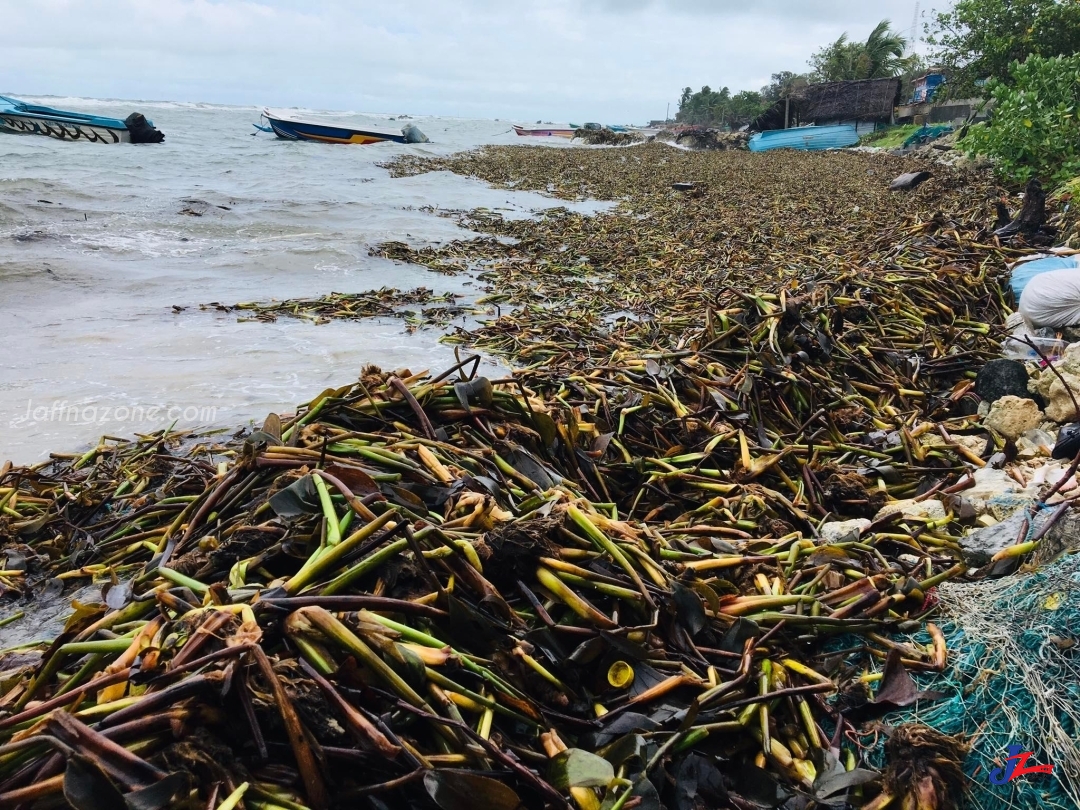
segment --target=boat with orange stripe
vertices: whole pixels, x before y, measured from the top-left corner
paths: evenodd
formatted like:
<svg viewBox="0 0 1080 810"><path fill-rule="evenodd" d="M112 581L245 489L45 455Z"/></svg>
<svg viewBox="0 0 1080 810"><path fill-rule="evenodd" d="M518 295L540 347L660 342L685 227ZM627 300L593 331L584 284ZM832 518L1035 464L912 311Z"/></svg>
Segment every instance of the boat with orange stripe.
<svg viewBox="0 0 1080 810"><path fill-rule="evenodd" d="M269 130L282 139L297 141L310 141L337 144L370 144L384 142L407 143L422 143L428 140L417 127L410 125L401 130L394 129L340 124L336 123L332 124L289 114L265 109L263 115L269 125Z"/></svg>

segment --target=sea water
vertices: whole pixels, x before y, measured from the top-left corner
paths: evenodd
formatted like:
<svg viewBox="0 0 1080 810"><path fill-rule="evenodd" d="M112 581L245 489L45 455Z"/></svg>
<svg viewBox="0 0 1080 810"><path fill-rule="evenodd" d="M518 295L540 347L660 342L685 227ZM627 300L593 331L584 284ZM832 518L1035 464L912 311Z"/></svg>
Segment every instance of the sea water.
<svg viewBox="0 0 1080 810"><path fill-rule="evenodd" d="M34 463L54 452L79 452L105 435L126 437L167 427L242 426L307 401L325 388L351 383L364 365L439 371L455 363L453 348L438 341L443 332L428 328L408 334L401 319L381 319L323 324L282 317L273 323L239 321L238 314L199 310L199 304L262 301L391 287L479 294L469 275L448 276L369 255L372 246L394 239L421 247L471 235L439 211L487 208L520 217L564 202L533 193L494 189L477 180L440 172L393 180L379 164L401 154L443 156L482 145L520 143L507 122L294 110L331 121L387 127L415 124L432 140L429 144L332 145L284 141L254 129L260 108L157 102L22 97L30 102L121 118L138 109L167 135L163 145L104 145L0 134L0 462ZM506 373L488 358L484 374Z"/></svg>

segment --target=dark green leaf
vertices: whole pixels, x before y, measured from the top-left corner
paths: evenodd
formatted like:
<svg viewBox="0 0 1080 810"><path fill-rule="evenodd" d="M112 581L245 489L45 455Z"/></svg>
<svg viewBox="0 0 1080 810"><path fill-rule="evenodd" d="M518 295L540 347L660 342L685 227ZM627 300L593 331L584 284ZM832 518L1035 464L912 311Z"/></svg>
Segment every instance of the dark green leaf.
<svg viewBox="0 0 1080 810"><path fill-rule="evenodd" d="M470 400L475 400L485 407L491 406L493 399L493 387L489 379L485 377L478 377L470 381L455 383L454 390L459 402L468 412Z"/></svg>
<svg viewBox="0 0 1080 810"><path fill-rule="evenodd" d="M270 413L264 421L262 432L273 438L276 445L280 445L281 441L282 427L279 415L275 413Z"/></svg>
<svg viewBox="0 0 1080 810"><path fill-rule="evenodd" d="M309 514L320 514L322 510L317 491L310 475L306 475L278 492L269 499L270 508L279 516L286 519L290 519Z"/></svg>
<svg viewBox="0 0 1080 810"><path fill-rule="evenodd" d="M554 443L557 436L557 429L554 421L550 415L542 412L533 412L531 419L533 426L540 435L542 441L545 447L551 447Z"/></svg>
<svg viewBox="0 0 1080 810"><path fill-rule="evenodd" d="M281 445L280 438L271 434L258 429L245 438L245 444L249 444L253 447L266 446L276 446Z"/></svg>
<svg viewBox="0 0 1080 810"><path fill-rule="evenodd" d="M555 485L561 479L552 473L526 451L519 447L508 447L500 453L513 468L545 490Z"/></svg>
<svg viewBox="0 0 1080 810"><path fill-rule="evenodd" d="M728 795L723 777L714 760L699 753L691 753L680 763L675 780L675 810L704 810L704 808L721 807L727 805Z"/></svg>
<svg viewBox="0 0 1080 810"><path fill-rule="evenodd" d="M333 464L329 464L326 468L326 472L341 481L354 495L363 496L379 492L379 486L368 473L355 467Z"/></svg>
<svg viewBox="0 0 1080 810"><path fill-rule="evenodd" d="M451 770L431 770L424 774L423 781L425 789L434 802L443 810L516 810L521 804L521 800L514 790L498 780L463 771Z"/></svg>
<svg viewBox="0 0 1080 810"><path fill-rule="evenodd" d="M98 765L79 755L73 755L68 759L64 775L63 786L64 797L74 810L117 810L124 807L124 797Z"/></svg>
<svg viewBox="0 0 1080 810"><path fill-rule="evenodd" d="M813 793L818 800L823 801L836 794L851 787L863 784L880 778L880 774L868 769L856 769L828 776L815 782Z"/></svg>
<svg viewBox="0 0 1080 810"><path fill-rule="evenodd" d="M705 627L707 622L705 611L700 598L694 591L675 581L672 587L672 594L676 608L678 621L692 637Z"/></svg>
<svg viewBox="0 0 1080 810"><path fill-rule="evenodd" d="M554 787L564 792L571 787L606 787L614 778L614 769L611 763L598 755L579 749L569 749L555 756L549 766L549 778Z"/></svg>
<svg viewBox="0 0 1080 810"><path fill-rule="evenodd" d="M105 586L102 591L102 595L107 606L113 610L118 610L124 607L131 601L133 590L133 580L125 580L114 584L110 583Z"/></svg>
<svg viewBox="0 0 1080 810"><path fill-rule="evenodd" d="M630 733L642 732L655 730L659 725L645 715L632 712L621 712L613 716L611 720L606 723L601 719L602 729L585 737L591 747L598 748L609 744L618 738Z"/></svg>
<svg viewBox="0 0 1080 810"><path fill-rule="evenodd" d="M128 810L159 810L173 806L174 802L186 796L191 788L191 778L187 773L180 771L169 775L150 786L127 794L124 798Z"/></svg>
<svg viewBox="0 0 1080 810"><path fill-rule="evenodd" d="M617 769L625 763L635 761L644 765L645 752L649 745L640 734L635 733L626 735L602 750L601 755Z"/></svg>

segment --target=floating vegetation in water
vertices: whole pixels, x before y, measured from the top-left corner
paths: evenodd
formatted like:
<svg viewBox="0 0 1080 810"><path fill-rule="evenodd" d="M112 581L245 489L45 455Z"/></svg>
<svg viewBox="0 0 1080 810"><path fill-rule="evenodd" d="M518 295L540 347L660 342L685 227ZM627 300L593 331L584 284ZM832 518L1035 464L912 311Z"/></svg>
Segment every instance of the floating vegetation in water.
<svg viewBox="0 0 1080 810"><path fill-rule="evenodd" d="M199 306L201 310L246 313L239 321L275 322L279 316L310 320L317 324L324 324L336 320L355 320L376 317L406 318L413 328L420 325L442 325L473 310L455 303L465 297L458 293L436 293L427 288L421 287L406 291L384 287L377 290L354 293L334 293L314 298L292 299L264 303L254 302L225 305L215 302ZM422 309L420 315L403 307L416 304L446 304Z"/></svg>
<svg viewBox="0 0 1080 810"><path fill-rule="evenodd" d="M932 623L927 645L895 642L889 632L919 628L934 608L933 587L965 573L958 544L966 519L955 498L986 459L952 437L981 431L965 405L973 374L997 349L989 334L1006 307L992 274L1011 251L987 232L989 188L980 176L942 173L903 198L884 189L905 162L857 155L688 154L651 145L623 150L504 149L426 162L398 161L396 171L447 168L505 185L626 200L618 210L590 218L561 211L533 220L468 222L491 237L424 254L431 262L483 263L490 303L513 311L455 339L507 356L522 367L505 381L477 377L478 356L435 376L365 368L356 383L325 391L291 416L270 416L260 429L217 442L162 432L129 443L107 438L86 453L0 472L1 586L28 594L48 580L104 583L102 604L80 602L57 640L4 653L0 725L0 806L77 806L315 808L336 806L641 808L824 806L901 796L951 806L964 746L911 727L902 740L933 739L950 766L919 795L923 761L880 774L859 761L865 721L934 695L917 691L908 672L943 670L950 652ZM841 633L858 639L852 650L828 646ZM673 182L695 182L695 195L672 190Z"/></svg>

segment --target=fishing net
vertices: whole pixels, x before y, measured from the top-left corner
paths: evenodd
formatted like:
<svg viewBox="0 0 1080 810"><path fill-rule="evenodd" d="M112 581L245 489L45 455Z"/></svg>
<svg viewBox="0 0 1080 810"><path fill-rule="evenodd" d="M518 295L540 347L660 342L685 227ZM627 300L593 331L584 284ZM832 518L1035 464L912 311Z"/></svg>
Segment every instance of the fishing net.
<svg viewBox="0 0 1080 810"><path fill-rule="evenodd" d="M973 744L964 769L969 777L968 806L982 810L1028 809L1041 810L1073 810L1080 806L1080 624L1080 554L1072 554L1031 573L970 583L940 586L940 623L949 651L949 668L940 676L916 677L922 687L947 693L941 701L922 701L913 707L887 715L883 721L891 727L906 722L923 723L947 734L964 733ZM1007 746L1016 744L1033 753L1027 765L1053 763L1053 774L1019 777L1004 785L990 784L989 773L1005 764ZM871 765L884 766L884 739L878 739L866 753ZM915 643L928 644L931 638L923 631L909 638Z"/></svg>

